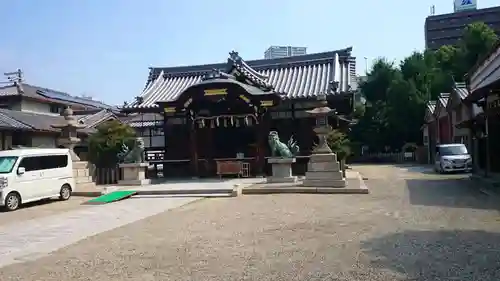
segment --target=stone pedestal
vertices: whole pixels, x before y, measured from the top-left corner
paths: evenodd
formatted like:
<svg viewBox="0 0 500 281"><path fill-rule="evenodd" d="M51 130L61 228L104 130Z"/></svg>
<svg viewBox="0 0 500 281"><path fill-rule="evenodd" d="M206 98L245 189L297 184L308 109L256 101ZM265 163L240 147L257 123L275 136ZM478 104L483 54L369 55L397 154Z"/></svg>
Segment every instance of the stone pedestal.
<svg viewBox="0 0 500 281"><path fill-rule="evenodd" d="M150 184L150 180L146 178L146 170L149 165L148 163L123 163L119 165L124 179L118 182L119 185L145 185Z"/></svg>
<svg viewBox="0 0 500 281"><path fill-rule="evenodd" d="M325 154L312 154L309 161L307 170L303 186L310 187L321 187L342 188L347 186L347 182L341 170L339 162L337 160L336 154L332 153L327 153Z"/></svg>
<svg viewBox="0 0 500 281"><path fill-rule="evenodd" d="M296 158L271 158L267 160L272 166L272 176L267 178L267 183L293 183L297 182L297 177L292 175L292 169L291 165L296 162Z"/></svg>
<svg viewBox="0 0 500 281"><path fill-rule="evenodd" d="M73 195L78 196L99 196L104 192L100 188L96 186L95 182L93 180L90 169L92 165L86 161L73 161L72 166L73 164L73 178L74 176L76 186L74 192L73 190Z"/></svg>

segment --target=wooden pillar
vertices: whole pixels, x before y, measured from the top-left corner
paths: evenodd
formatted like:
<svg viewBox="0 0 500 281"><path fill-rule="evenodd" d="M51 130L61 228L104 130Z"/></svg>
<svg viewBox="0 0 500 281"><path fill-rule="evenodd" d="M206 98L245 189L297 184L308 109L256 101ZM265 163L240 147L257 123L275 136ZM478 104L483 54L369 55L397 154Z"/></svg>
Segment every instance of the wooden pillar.
<svg viewBox="0 0 500 281"><path fill-rule="evenodd" d="M490 154L490 141L489 130L490 132L489 123L489 119L488 97L488 93L485 97L484 105L483 112L484 110L485 120L485 133L486 137L485 142L485 151L486 149L485 157L486 155L485 164L485 177L489 176L490 171L491 167L491 163L490 158L492 157Z"/></svg>
<svg viewBox="0 0 500 281"><path fill-rule="evenodd" d="M167 123L167 114L164 110L163 112L163 128L164 140L163 155L163 159L164 161L167 160ZM163 169L166 169L165 164L164 162L163 167L164 167ZM165 175L165 170L164 171L164 177Z"/></svg>
<svg viewBox="0 0 500 281"><path fill-rule="evenodd" d="M205 138L206 160L206 165L208 176L211 176L212 171L214 170L213 155L214 146L213 143L213 132L214 128L211 128L209 122L204 129L205 130L205 134L206 140Z"/></svg>
<svg viewBox="0 0 500 281"><path fill-rule="evenodd" d="M257 158L255 170L258 176L263 176L265 172L264 167L265 169L265 154L267 142L267 136L269 124L269 112L263 112L258 115L258 119L259 123L257 126Z"/></svg>
<svg viewBox="0 0 500 281"><path fill-rule="evenodd" d="M193 177L199 177L198 161L197 140L196 127L191 116L187 115L186 118L186 122L189 129L190 156L191 172Z"/></svg>
<svg viewBox="0 0 500 281"><path fill-rule="evenodd" d="M1 140L2 150L6 150L7 149L6 146L6 140L5 131L1 133Z"/></svg>

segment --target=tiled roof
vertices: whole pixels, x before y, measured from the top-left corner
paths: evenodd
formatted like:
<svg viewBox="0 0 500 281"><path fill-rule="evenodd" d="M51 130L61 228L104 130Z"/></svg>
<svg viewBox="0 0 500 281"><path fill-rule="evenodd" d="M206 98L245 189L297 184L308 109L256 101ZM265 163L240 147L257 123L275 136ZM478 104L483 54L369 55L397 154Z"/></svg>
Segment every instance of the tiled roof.
<svg viewBox="0 0 500 281"><path fill-rule="evenodd" d="M22 123L2 112L0 112L0 128L3 129L22 130L31 130L34 129L30 126L26 124Z"/></svg>
<svg viewBox="0 0 500 281"><path fill-rule="evenodd" d="M8 86L0 87L0 96L13 96L20 95L31 98L38 99L42 99L50 102L68 105L81 106L93 108L110 108L112 107L101 102L88 99L80 97L76 97L63 92L22 83L23 84L15 85L13 84Z"/></svg>
<svg viewBox="0 0 500 281"><path fill-rule="evenodd" d="M298 98L315 96L321 93L330 94L333 82L338 80L336 76L339 66L339 57L350 57L352 47L341 50L275 59L244 61L235 53L231 53L227 63L161 68L151 68L147 83L143 91L136 100L127 107L144 108L159 106L155 103L161 101L166 102L175 101L184 90L189 87L201 82L203 78L215 70L229 73L236 70L250 78L253 85L271 90L287 98Z"/></svg>
<svg viewBox="0 0 500 281"><path fill-rule="evenodd" d="M40 114L13 110L4 109L0 109L0 113L31 127L33 130L59 132L57 129L52 128L51 124L62 124L64 121L62 116L57 116Z"/></svg>
<svg viewBox="0 0 500 281"><path fill-rule="evenodd" d="M442 107L446 107L450 94L448 93L441 93L438 98L438 100L440 104Z"/></svg>
<svg viewBox="0 0 500 281"><path fill-rule="evenodd" d="M17 87L18 86L12 85L8 85L10 86L6 86L0 87L0 96L11 96L18 95L19 93Z"/></svg>
<svg viewBox="0 0 500 281"><path fill-rule="evenodd" d="M115 114L109 110L104 109L96 113L77 116L79 123L86 125L86 128L92 128L107 120L116 118Z"/></svg>
<svg viewBox="0 0 500 281"><path fill-rule="evenodd" d="M137 114L137 115L126 118L120 118L123 122L135 128L142 127L150 127L163 124L163 117L161 114L153 113L143 113L141 114Z"/></svg>
<svg viewBox="0 0 500 281"><path fill-rule="evenodd" d="M430 113L434 113L436 106L436 101L429 101L427 104L427 108Z"/></svg>
<svg viewBox="0 0 500 281"><path fill-rule="evenodd" d="M464 100L469 94L469 92L467 88L465 83L456 83L454 87L454 90L460 98L462 100Z"/></svg>
<svg viewBox="0 0 500 281"><path fill-rule="evenodd" d="M52 115L39 114L35 113L12 110L6 109L0 109L0 118L1 119L0 124L9 124L5 122L11 121L13 126L3 127L9 129L23 129L36 131L55 132L60 132L60 130L52 127L53 124L64 124L64 119L62 116ZM93 132L92 128L85 128L78 131L80 132L89 133ZM1 116L5 116L6 119L1 118Z"/></svg>

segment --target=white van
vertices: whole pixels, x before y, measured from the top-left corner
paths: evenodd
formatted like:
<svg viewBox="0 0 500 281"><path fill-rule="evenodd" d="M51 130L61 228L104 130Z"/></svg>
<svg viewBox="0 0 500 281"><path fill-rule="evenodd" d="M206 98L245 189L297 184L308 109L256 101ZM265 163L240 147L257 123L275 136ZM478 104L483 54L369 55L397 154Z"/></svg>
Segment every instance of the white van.
<svg viewBox="0 0 500 281"><path fill-rule="evenodd" d="M73 173L71 157L68 149L63 149L28 148L0 151L0 207L5 207L9 212L19 208L21 204L54 197L58 197L62 200L68 200L71 196L72 192L75 187L75 181L73 177Z"/></svg>

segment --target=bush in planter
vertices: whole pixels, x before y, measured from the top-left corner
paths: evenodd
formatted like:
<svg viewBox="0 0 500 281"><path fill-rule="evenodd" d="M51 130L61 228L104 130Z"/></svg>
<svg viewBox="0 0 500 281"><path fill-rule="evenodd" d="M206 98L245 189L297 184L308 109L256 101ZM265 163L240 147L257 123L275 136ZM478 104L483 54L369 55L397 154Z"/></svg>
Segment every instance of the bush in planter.
<svg viewBox="0 0 500 281"><path fill-rule="evenodd" d="M116 166L119 160L118 155L122 150L123 143L130 148L133 146L136 135L135 130L127 124L125 124L117 120L110 120L98 126L97 131L89 137L89 160L98 167L112 167Z"/></svg>

